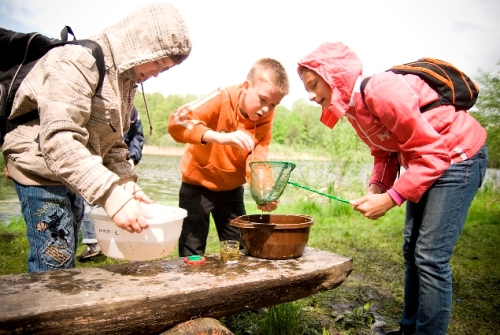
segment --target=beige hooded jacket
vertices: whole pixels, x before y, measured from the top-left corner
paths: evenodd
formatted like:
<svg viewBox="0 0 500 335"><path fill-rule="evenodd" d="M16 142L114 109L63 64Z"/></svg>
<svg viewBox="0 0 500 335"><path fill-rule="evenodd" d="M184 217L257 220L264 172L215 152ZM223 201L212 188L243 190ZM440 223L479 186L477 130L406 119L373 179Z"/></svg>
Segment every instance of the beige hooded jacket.
<svg viewBox="0 0 500 335"><path fill-rule="evenodd" d="M131 199L137 177L126 159L128 149L122 137L130 127L130 115L136 90L136 80L132 67L172 55L188 56L191 50L190 36L185 23L175 8L164 1L147 5L136 10L114 25L89 39L99 43L104 53L106 73L102 88L94 94L98 81L98 70L90 50L77 45L68 45L51 50L40 60L26 77L16 94L10 119L38 108L39 119L20 126L6 135L2 149L8 170L15 181L23 185L65 185L82 196L88 203L101 205L111 217Z"/></svg>

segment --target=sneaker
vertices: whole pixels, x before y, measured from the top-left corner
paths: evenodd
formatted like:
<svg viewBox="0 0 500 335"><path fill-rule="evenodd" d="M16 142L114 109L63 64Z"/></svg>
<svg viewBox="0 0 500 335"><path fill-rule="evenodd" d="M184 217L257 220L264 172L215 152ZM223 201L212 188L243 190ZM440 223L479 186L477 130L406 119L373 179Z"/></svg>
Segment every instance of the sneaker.
<svg viewBox="0 0 500 335"><path fill-rule="evenodd" d="M404 332L400 329L396 330L390 331L384 334L388 335L409 335L411 334L407 333Z"/></svg>
<svg viewBox="0 0 500 335"><path fill-rule="evenodd" d="M91 244L87 246L87 247L77 258L78 261L83 262L87 261L94 257L98 256L102 254L99 244L95 243L96 244Z"/></svg>

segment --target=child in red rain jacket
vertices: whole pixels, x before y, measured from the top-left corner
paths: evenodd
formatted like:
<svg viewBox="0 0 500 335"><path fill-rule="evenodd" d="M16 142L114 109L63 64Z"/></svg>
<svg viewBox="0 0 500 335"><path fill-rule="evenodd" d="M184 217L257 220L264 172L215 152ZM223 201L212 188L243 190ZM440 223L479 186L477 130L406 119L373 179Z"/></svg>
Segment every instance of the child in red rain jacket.
<svg viewBox="0 0 500 335"><path fill-rule="evenodd" d="M325 43L298 62L298 72L310 99L322 106L321 122L332 128L340 118L345 117L352 125L360 138L370 147L374 163L366 195L351 202L352 206L366 217L375 220L383 216L389 209L407 202L403 249L405 268L404 306L399 329L387 334L409 334L446 335L452 303L452 282L449 262L456 242L464 224L471 203L483 180L487 165L486 132L475 119L463 110L457 110L453 105L442 105L422 113L419 108L437 100L439 95L418 76L384 72L372 76L364 89L365 99L360 93L360 84L363 78L362 63L353 51L341 43ZM400 165L406 169L396 180Z"/></svg>

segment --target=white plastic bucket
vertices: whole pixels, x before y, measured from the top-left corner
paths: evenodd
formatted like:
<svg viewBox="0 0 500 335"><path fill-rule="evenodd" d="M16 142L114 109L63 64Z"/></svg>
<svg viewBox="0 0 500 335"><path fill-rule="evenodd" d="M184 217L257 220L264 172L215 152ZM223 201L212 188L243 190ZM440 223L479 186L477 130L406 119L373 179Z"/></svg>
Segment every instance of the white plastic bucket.
<svg viewBox="0 0 500 335"><path fill-rule="evenodd" d="M187 216L187 211L181 208L154 204L141 204L143 207L153 218L147 220L149 228L144 230L140 233L131 233L116 226L106 213L103 208L99 207L91 210L90 216L93 220L95 229L96 237L104 255L111 258L129 260L149 260L161 258L167 256L173 252L181 233L183 219Z"/></svg>

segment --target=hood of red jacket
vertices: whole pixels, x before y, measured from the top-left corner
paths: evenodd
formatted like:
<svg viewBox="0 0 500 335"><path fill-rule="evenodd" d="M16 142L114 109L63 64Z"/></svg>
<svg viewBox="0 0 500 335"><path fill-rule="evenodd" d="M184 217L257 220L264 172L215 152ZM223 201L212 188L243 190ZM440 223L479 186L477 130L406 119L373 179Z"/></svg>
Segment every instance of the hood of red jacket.
<svg viewBox="0 0 500 335"><path fill-rule="evenodd" d="M357 79L362 75L362 63L355 53L348 47L344 44L340 42L329 42L322 44L317 48L298 62L298 72L304 66L314 71L318 74L328 83L332 90L332 99L330 105L327 109L323 109L320 121L329 127L332 128L342 116L344 116L349 107L352 92Z"/></svg>

